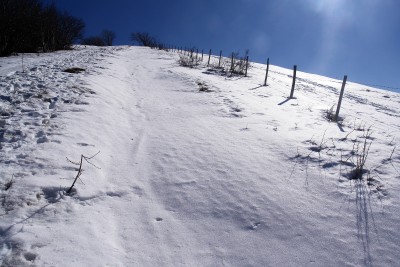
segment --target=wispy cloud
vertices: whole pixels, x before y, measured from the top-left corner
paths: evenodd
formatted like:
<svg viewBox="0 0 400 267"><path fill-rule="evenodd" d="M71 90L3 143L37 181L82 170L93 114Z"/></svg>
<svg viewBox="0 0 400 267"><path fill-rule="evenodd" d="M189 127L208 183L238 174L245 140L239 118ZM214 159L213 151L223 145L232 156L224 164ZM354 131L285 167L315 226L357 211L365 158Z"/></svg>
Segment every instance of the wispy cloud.
<svg viewBox="0 0 400 267"><path fill-rule="evenodd" d="M263 54L270 49L271 42L270 39L265 32L259 31L261 32L255 32L252 37L252 45L251 50L258 54Z"/></svg>
<svg viewBox="0 0 400 267"><path fill-rule="evenodd" d="M320 16L322 32L320 33L319 40L319 48L314 64L314 68L323 72L327 71L334 60L333 56L336 56L341 48L341 40L340 36L346 28L350 26L354 21L354 2L343 0L327 0L321 1L309 0L305 0L305 4L310 8L310 10Z"/></svg>

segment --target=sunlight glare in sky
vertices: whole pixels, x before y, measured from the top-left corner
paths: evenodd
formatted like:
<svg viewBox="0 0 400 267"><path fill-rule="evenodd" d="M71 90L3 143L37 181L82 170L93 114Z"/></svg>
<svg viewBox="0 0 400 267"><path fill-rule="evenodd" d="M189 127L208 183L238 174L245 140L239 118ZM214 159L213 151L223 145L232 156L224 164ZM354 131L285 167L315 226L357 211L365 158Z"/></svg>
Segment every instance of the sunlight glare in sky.
<svg viewBox="0 0 400 267"><path fill-rule="evenodd" d="M343 0L324 0L320 1L310 0L306 0L309 7L320 16L322 30L320 37L318 55L315 59L314 65L317 70L326 71L333 60L333 57L340 48L339 48L341 40L340 36L341 32L351 25L353 21L353 13L352 2Z"/></svg>

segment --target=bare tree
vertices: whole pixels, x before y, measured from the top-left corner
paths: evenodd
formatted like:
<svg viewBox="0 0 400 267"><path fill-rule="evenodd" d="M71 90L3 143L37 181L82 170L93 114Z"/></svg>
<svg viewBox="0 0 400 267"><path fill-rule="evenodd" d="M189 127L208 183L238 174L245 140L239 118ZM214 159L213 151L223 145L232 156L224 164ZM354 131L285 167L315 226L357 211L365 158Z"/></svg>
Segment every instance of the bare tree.
<svg viewBox="0 0 400 267"><path fill-rule="evenodd" d="M82 39L81 44L84 45L102 46L103 46L107 45L106 44L102 38L98 36L91 36L93 37L89 37Z"/></svg>
<svg viewBox="0 0 400 267"><path fill-rule="evenodd" d="M103 30L101 34L101 37L103 41L106 46L112 46L113 44L113 42L116 36L115 32L108 30Z"/></svg>
<svg viewBox="0 0 400 267"><path fill-rule="evenodd" d="M131 34L131 40L134 42L139 44L140 45L150 47L155 47L157 46L157 42L155 38L151 36L146 32L137 32Z"/></svg>
<svg viewBox="0 0 400 267"><path fill-rule="evenodd" d="M57 27L59 19L58 16L59 12L58 12L54 3L50 4L43 9L42 14L40 21L40 31L41 43L40 47L42 48L43 52L55 51L57 46L57 36L58 34Z"/></svg>
<svg viewBox="0 0 400 267"><path fill-rule="evenodd" d="M68 48L75 42L81 38L83 32L84 24L82 20L74 17L65 12L62 13L52 4L45 6L42 4L42 0L0 0L0 56L7 56L15 52L34 52L41 50L46 52Z"/></svg>
<svg viewBox="0 0 400 267"><path fill-rule="evenodd" d="M82 39L83 34L83 30L85 26L83 20L74 17L65 12L61 13L63 14L59 14L58 34L58 38L59 44L57 49L63 49L70 48L71 45L75 42L81 39Z"/></svg>
<svg viewBox="0 0 400 267"><path fill-rule="evenodd" d="M39 39L37 28L38 28L38 17L40 17L41 8L41 2L38 0L0 0L0 56L6 56L14 52L30 52L35 49Z"/></svg>

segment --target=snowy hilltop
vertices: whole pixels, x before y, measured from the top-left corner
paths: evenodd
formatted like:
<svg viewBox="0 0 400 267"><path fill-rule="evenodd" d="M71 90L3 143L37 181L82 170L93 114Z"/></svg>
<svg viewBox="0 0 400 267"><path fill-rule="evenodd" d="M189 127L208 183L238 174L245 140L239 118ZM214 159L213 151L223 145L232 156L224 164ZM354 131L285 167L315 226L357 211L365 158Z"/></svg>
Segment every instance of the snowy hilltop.
<svg viewBox="0 0 400 267"><path fill-rule="evenodd" d="M44 54L26 54L15 56L0 59L0 266L396 266L400 261L400 153L400 94L364 86L347 81L338 121L333 121L342 81L298 71L293 98L289 98L294 71L270 65L267 86L263 86L267 65L251 63L247 77L222 71L230 58L223 59L222 67L218 67L219 57L197 56L196 66L183 67L184 53L137 47L81 47L73 50ZM76 177L76 184L67 194Z"/></svg>

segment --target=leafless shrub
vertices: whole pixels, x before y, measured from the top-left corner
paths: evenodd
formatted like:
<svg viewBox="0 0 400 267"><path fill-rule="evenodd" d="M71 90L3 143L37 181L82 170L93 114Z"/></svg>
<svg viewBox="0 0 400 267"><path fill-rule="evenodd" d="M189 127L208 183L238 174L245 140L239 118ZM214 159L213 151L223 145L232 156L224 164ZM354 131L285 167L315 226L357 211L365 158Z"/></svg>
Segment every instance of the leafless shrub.
<svg viewBox="0 0 400 267"><path fill-rule="evenodd" d="M209 71L211 71L219 73L222 75L225 75L226 73L227 67L229 64L229 60L225 58L222 58L220 62L214 62L209 64L208 72Z"/></svg>
<svg viewBox="0 0 400 267"><path fill-rule="evenodd" d="M244 55L245 56L240 56L239 52L235 52L231 53L230 57L223 57L217 62L211 63L208 65L209 67L208 71L210 71L218 73L222 75L230 76L237 75L245 75L246 73L246 68L248 69L251 67L247 60L249 51L247 49Z"/></svg>
<svg viewBox="0 0 400 267"><path fill-rule="evenodd" d="M314 152L318 152L319 153L326 148L327 148L326 142L325 139L326 129L322 137L320 144L317 146L310 147L310 150ZM316 144L315 141L314 144Z"/></svg>
<svg viewBox="0 0 400 267"><path fill-rule="evenodd" d="M71 193L72 190L78 178L79 180L80 178L80 177L83 171L84 171L82 168L83 161L85 161L91 165L99 169L101 169L100 168L93 164L90 160L94 158L94 157L100 153L100 151L94 155L90 157L84 156L85 155L81 154L80 162L74 162L70 160L67 158L68 161L73 164L79 166L79 168L77 172L77 174L71 186L66 192L67 194Z"/></svg>
<svg viewBox="0 0 400 267"><path fill-rule="evenodd" d="M378 168L387 164L390 164L397 173L398 174L400 175L400 171L398 169L394 164L394 161L393 156L395 151L397 147L395 146L394 146L389 157L383 160L382 159L381 165L375 168L375 169L379 169Z"/></svg>
<svg viewBox="0 0 400 267"><path fill-rule="evenodd" d="M248 59L249 50L246 50L244 56L240 56L239 53L239 52L232 53L231 56L230 74L244 75L246 74L246 70L249 66Z"/></svg>
<svg viewBox="0 0 400 267"><path fill-rule="evenodd" d="M198 81L196 82L199 87L199 91L202 92L209 92L211 91L209 87L206 83L201 81Z"/></svg>
<svg viewBox="0 0 400 267"><path fill-rule="evenodd" d="M189 67L189 68L193 68L197 66L201 63L201 59L196 57L191 53L188 55L179 55L180 58L179 58L178 62L180 66Z"/></svg>
<svg viewBox="0 0 400 267"><path fill-rule="evenodd" d="M355 168L350 172L349 179L354 180L356 179L361 180L363 179L363 175L367 172L369 173L369 170L365 168L365 165L369 154L369 150L372 143L373 142L368 140L372 139L371 137L372 133L371 128L370 126L368 129L364 130L363 137L361 142L355 142L353 146L352 154L353 156L351 159L355 166Z"/></svg>
<svg viewBox="0 0 400 267"><path fill-rule="evenodd" d="M352 130L348 133L347 133L345 137L339 139L339 141L347 141L348 137L354 132L354 129Z"/></svg>
<svg viewBox="0 0 400 267"><path fill-rule="evenodd" d="M335 105L331 105L333 106L331 108L326 110L325 114L325 118L329 121L335 121Z"/></svg>

